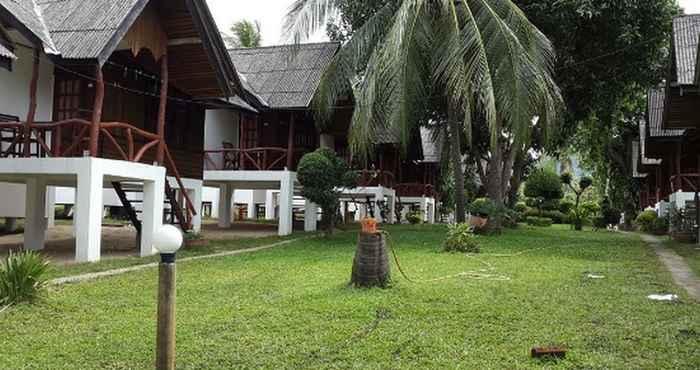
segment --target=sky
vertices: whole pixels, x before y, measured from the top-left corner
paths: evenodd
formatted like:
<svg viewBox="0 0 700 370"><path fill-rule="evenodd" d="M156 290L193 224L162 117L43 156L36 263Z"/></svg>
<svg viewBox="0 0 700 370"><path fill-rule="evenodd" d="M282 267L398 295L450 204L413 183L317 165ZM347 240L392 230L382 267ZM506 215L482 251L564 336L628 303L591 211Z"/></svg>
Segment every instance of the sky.
<svg viewBox="0 0 700 370"><path fill-rule="evenodd" d="M284 17L294 0L207 0L216 21L219 27L222 31L227 31L234 22L242 19L257 20L261 23L263 45L273 45L284 43L282 36L282 26ZM679 4L684 8L686 14L700 13L700 0L679 0ZM310 41L320 41L325 40L325 32L321 32Z"/></svg>

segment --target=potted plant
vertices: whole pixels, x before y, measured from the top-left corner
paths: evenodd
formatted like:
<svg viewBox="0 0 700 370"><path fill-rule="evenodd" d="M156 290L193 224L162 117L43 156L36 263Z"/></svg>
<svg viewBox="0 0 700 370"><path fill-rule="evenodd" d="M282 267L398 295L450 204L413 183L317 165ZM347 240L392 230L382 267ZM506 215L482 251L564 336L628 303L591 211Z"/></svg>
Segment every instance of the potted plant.
<svg viewBox="0 0 700 370"><path fill-rule="evenodd" d="M201 247L205 247L209 245L209 240L204 238L202 234L193 232L189 232L185 234L185 246L188 248Z"/></svg>

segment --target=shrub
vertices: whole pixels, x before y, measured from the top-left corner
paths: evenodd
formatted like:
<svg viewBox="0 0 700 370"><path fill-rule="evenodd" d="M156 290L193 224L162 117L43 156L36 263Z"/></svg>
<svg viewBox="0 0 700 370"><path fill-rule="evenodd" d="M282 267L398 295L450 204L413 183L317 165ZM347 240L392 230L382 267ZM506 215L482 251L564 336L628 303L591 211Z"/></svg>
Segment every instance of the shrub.
<svg viewBox="0 0 700 370"><path fill-rule="evenodd" d="M558 224L568 224L570 221L570 217L567 215L559 211L543 211L541 212L536 209L528 209L524 214L525 218L532 217L542 217L551 219L553 223Z"/></svg>
<svg viewBox="0 0 700 370"><path fill-rule="evenodd" d="M553 225L552 219L545 217L534 217L530 216L532 217L527 217L526 221L528 225L532 226L541 227L549 227Z"/></svg>
<svg viewBox="0 0 700 370"><path fill-rule="evenodd" d="M667 219L664 217L658 217L653 221L652 226L652 233L656 235L666 235L668 232L669 227L669 223Z"/></svg>
<svg viewBox="0 0 700 370"><path fill-rule="evenodd" d="M642 231L649 233L653 231L653 227L654 223L658 217L655 211L648 210L640 213L637 217L635 221L636 226Z"/></svg>
<svg viewBox="0 0 700 370"><path fill-rule="evenodd" d="M445 251L450 252L477 253L481 252L477 234L475 235L470 225L466 223L462 223L460 224L453 224L448 226L447 236L443 245Z"/></svg>
<svg viewBox="0 0 700 370"><path fill-rule="evenodd" d="M412 211L408 213L407 213L406 217L407 221L411 224L418 224L423 222L423 219L421 213L417 211Z"/></svg>
<svg viewBox="0 0 700 370"><path fill-rule="evenodd" d="M560 199L563 197L562 183L560 177L553 171L545 169L535 169L529 176L525 184L524 195L530 198L541 198L545 201L552 201Z"/></svg>
<svg viewBox="0 0 700 370"><path fill-rule="evenodd" d="M560 201L558 209L560 213L566 214L570 214L571 210L575 208L575 203L569 200L564 200Z"/></svg>
<svg viewBox="0 0 700 370"><path fill-rule="evenodd" d="M469 209L470 213L476 215L483 217L488 217L494 214L497 208L493 201L487 198L478 198L470 204Z"/></svg>
<svg viewBox="0 0 700 370"><path fill-rule="evenodd" d="M11 252L0 267L0 305L16 304L22 302L31 302L41 297L46 287L46 280L44 276L48 266L47 260L42 256L36 252L28 251L29 252L15 253Z"/></svg>
<svg viewBox="0 0 700 370"><path fill-rule="evenodd" d="M601 229L606 229L608 225L606 222L606 218L603 216L595 216L592 221L593 225L596 230Z"/></svg>
<svg viewBox="0 0 700 370"><path fill-rule="evenodd" d="M526 203L524 202L519 202L515 205L514 210L520 213L523 213L527 211L528 207Z"/></svg>

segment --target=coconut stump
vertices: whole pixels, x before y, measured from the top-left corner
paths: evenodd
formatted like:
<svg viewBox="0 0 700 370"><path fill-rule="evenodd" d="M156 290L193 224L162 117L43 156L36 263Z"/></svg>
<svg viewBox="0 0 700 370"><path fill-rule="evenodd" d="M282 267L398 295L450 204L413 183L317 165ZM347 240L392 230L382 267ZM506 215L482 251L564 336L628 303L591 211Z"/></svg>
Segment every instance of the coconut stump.
<svg viewBox="0 0 700 370"><path fill-rule="evenodd" d="M390 272L389 257L383 235L380 233L372 233L360 232L357 247L352 269L351 284L356 287L384 287L388 286L390 279Z"/></svg>

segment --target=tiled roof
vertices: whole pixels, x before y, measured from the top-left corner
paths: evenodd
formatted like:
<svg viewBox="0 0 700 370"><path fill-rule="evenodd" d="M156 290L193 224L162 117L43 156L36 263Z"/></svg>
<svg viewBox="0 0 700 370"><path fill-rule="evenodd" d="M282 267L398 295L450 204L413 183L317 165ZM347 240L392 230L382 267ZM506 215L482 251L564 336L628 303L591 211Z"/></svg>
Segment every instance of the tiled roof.
<svg viewBox="0 0 700 370"><path fill-rule="evenodd" d="M683 85L695 84L695 71L697 63L698 48L698 44L700 40L700 14L695 15L686 15L675 18L673 22L673 46L675 54L676 76L676 82Z"/></svg>
<svg viewBox="0 0 700 370"><path fill-rule="evenodd" d="M58 50L55 45L51 37L43 16L41 10L35 0L0 0L0 7L12 17L22 26L34 36L43 43L44 52L48 54L59 54Z"/></svg>
<svg viewBox="0 0 700 370"><path fill-rule="evenodd" d="M340 45L336 43L318 43L293 46L289 45L255 48L233 49L228 51L237 70L245 79L255 93L272 108L308 108L319 84L324 72L331 62Z"/></svg>
<svg viewBox="0 0 700 370"><path fill-rule="evenodd" d="M110 42L127 21L134 21L134 14L139 14L148 1L141 0L93 0L89 1L79 0L36 0L44 16L46 24L57 47L61 51L62 57L69 59L97 59L106 48Z"/></svg>
<svg viewBox="0 0 700 370"><path fill-rule="evenodd" d="M677 137L685 135L685 130L679 129L663 129L663 118L665 103L665 93L666 89L662 87L649 89L647 100L648 104L647 111L649 136L652 138L659 137Z"/></svg>

